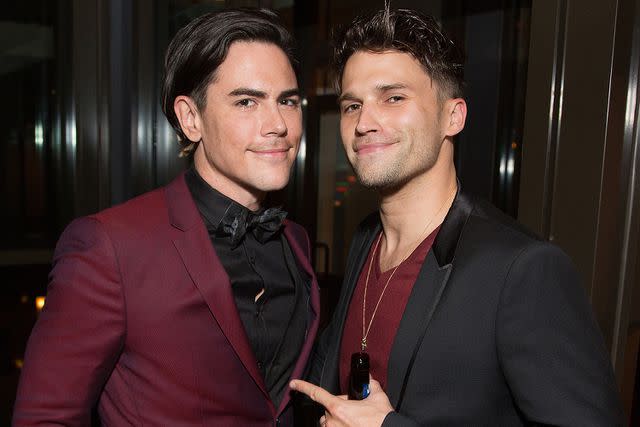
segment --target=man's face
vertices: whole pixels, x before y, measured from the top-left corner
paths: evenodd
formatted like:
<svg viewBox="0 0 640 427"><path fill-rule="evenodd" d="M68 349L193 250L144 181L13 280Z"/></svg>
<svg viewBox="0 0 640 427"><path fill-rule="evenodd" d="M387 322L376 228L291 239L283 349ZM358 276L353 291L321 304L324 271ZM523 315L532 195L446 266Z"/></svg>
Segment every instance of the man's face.
<svg viewBox="0 0 640 427"><path fill-rule="evenodd" d="M246 204L261 199L265 192L282 188L287 184L291 168L297 154L302 131L302 120L299 94L295 74L285 53L276 45L259 42L235 42L230 47L225 61L218 67L215 80L208 87L206 95L206 107L196 117L201 142L195 153L195 164L198 171L206 180L221 192L241 203Z"/></svg>
<svg viewBox="0 0 640 427"><path fill-rule="evenodd" d="M448 101L440 102L435 85L416 59L409 54L396 51L377 53L358 51L347 60L342 79L342 93L340 97L341 123L341 134L347 156L361 182L366 186L378 189L391 189L398 188L416 177L427 173L437 161L441 147L446 137L451 135Z"/></svg>

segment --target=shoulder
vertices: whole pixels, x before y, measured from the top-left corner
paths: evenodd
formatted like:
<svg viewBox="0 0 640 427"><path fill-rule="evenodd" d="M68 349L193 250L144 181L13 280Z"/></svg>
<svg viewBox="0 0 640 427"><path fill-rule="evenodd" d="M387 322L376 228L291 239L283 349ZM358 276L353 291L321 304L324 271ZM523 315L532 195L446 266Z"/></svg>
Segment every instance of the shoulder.
<svg viewBox="0 0 640 427"><path fill-rule="evenodd" d="M554 245L544 240L538 235L484 199L469 197L472 202L472 208L462 234L462 241L481 248L491 248L515 251L519 252L525 248L532 246L552 249Z"/></svg>
<svg viewBox="0 0 640 427"><path fill-rule="evenodd" d="M106 209L96 213L74 219L65 229L58 242L58 247L72 245L92 245L100 241L127 241L142 240L146 236L151 236L159 230L165 228L169 222L165 195L163 189L160 188L138 196L123 203Z"/></svg>
<svg viewBox="0 0 640 427"><path fill-rule="evenodd" d="M551 273L557 276L579 281L577 270L570 257L557 245L544 239L486 201L478 200L474 207L469 231L475 238L479 247L492 248L510 265L510 277L519 272L533 276L541 276Z"/></svg>
<svg viewBox="0 0 640 427"><path fill-rule="evenodd" d="M101 223L116 225L120 224L125 225L125 224L137 226L147 224L154 221L167 218L166 195L163 188L159 188L133 198L121 204L106 209L90 216Z"/></svg>
<svg viewBox="0 0 640 427"><path fill-rule="evenodd" d="M471 223L477 226L480 224L493 229L497 233L512 235L513 237L531 242L538 241L542 241L542 238L510 216L506 214L489 202L483 199L474 197L470 197L473 204L473 208L471 212L470 219L475 221Z"/></svg>
<svg viewBox="0 0 640 427"><path fill-rule="evenodd" d="M462 229L455 257L470 262L476 261L481 264L490 263L494 265L501 265L507 270L514 266L525 266L533 264L544 264L546 260L553 260L554 265L562 265L570 269L574 268L570 259L561 248L554 244L545 240L488 202L481 199L467 196L469 201L470 209L468 217Z"/></svg>

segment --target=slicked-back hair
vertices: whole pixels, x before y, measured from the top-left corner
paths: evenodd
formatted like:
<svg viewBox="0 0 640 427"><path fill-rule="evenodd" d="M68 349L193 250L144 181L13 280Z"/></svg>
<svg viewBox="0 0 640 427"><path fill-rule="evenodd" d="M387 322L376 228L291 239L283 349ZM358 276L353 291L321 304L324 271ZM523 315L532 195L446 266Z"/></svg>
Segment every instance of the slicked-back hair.
<svg viewBox="0 0 640 427"><path fill-rule="evenodd" d="M459 47L448 37L434 18L416 11L407 9L389 9L388 2L385 8L371 15L358 17L351 24L335 34L333 41L334 50L333 63L336 90L341 93L341 81L347 61L355 53L361 51L379 53L387 51L396 51L408 53L418 60L425 71L436 84L438 91L439 99L462 97L464 89L463 66L464 55Z"/></svg>
<svg viewBox="0 0 640 427"><path fill-rule="evenodd" d="M174 110L174 102L177 96L185 95L193 99L200 112L206 107L206 94L209 84L215 81L217 69L224 61L232 44L238 41L271 43L280 48L287 56L291 64L295 66L293 38L280 22L276 14L265 9L229 9L203 15L195 19L179 30L170 43L165 56L164 71L161 98L162 109L169 122L177 134L181 148L181 156L189 154L197 145L198 141L190 141L183 132Z"/></svg>

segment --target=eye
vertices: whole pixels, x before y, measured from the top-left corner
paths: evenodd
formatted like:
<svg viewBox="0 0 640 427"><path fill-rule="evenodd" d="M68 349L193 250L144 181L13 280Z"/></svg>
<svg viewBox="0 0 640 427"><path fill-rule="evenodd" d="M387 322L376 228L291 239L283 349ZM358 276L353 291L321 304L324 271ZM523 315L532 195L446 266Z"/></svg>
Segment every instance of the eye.
<svg viewBox="0 0 640 427"><path fill-rule="evenodd" d="M357 103L352 103L350 104L346 104L342 109L343 113L348 114L346 113L350 113L359 110L361 106Z"/></svg>
<svg viewBox="0 0 640 427"><path fill-rule="evenodd" d="M236 105L242 107L250 107L256 104L256 103L253 99L245 98L246 99L242 99L236 102Z"/></svg>
<svg viewBox="0 0 640 427"><path fill-rule="evenodd" d="M281 100L280 99L280 104L285 106L292 107L297 107L300 103L300 102L299 98L295 97L291 97L293 98L285 98Z"/></svg>
<svg viewBox="0 0 640 427"><path fill-rule="evenodd" d="M400 102L405 99L403 96L399 95L395 95L388 98L387 102L392 103L396 103Z"/></svg>

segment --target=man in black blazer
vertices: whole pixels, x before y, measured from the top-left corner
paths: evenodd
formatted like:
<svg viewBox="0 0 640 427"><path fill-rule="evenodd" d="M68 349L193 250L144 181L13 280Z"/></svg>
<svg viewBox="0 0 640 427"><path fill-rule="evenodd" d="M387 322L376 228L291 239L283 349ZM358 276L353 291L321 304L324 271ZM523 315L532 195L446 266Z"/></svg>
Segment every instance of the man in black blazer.
<svg viewBox="0 0 640 427"><path fill-rule="evenodd" d="M536 425L577 426L622 426L622 413L611 363L582 286L571 261L558 247L539 239L492 206L464 194L457 179L453 158L453 137L463 129L467 110L462 94L463 61L456 48L432 18L412 11L386 9L366 18L359 18L337 38L335 56L341 115L341 132L345 151L360 181L380 193L380 210L361 222L351 246L342 294L333 319L317 345L310 382L292 381L292 387L324 406L321 425L404 426L513 426ZM368 363L372 378L369 385L355 384L354 370ZM364 400L345 400L347 391Z"/></svg>

